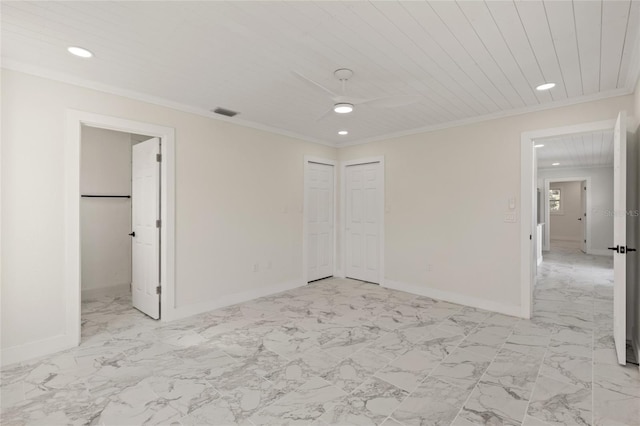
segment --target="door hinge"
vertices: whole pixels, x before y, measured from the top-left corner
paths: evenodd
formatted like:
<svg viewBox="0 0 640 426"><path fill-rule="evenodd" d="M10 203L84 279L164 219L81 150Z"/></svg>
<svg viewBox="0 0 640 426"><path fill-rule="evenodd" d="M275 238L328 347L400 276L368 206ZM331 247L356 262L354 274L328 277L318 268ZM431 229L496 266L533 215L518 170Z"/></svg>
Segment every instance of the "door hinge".
<svg viewBox="0 0 640 426"><path fill-rule="evenodd" d="M161 162L162 160L162 154L158 153L157 155L156 153L156 160L157 162Z"/></svg>
<svg viewBox="0 0 640 426"><path fill-rule="evenodd" d="M584 242L585 243L588 241L585 239Z"/></svg>
<svg viewBox="0 0 640 426"><path fill-rule="evenodd" d="M157 286L156 289L156 294L159 294L157 295L161 294L161 286Z"/></svg>
<svg viewBox="0 0 640 426"><path fill-rule="evenodd" d="M530 240L532 240L532 235L530 233Z"/></svg>
<svg viewBox="0 0 640 426"><path fill-rule="evenodd" d="M161 220L159 219L157 220L156 221L156 227L159 228L161 227Z"/></svg>

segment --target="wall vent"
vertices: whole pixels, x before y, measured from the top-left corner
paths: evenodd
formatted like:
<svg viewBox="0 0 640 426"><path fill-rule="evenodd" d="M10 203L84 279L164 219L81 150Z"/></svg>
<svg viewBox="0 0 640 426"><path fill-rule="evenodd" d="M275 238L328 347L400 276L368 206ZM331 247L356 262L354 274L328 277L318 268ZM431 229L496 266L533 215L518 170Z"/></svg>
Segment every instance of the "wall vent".
<svg viewBox="0 0 640 426"><path fill-rule="evenodd" d="M238 114L238 112L223 108L218 107L213 110L212 111L217 114L223 115L228 117L232 117Z"/></svg>

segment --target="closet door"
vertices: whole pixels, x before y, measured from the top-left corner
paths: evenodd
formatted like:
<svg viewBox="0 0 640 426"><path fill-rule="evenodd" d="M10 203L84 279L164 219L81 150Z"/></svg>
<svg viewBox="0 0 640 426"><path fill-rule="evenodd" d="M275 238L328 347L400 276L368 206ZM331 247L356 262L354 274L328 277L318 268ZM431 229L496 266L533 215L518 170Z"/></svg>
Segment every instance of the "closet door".
<svg viewBox="0 0 640 426"><path fill-rule="evenodd" d="M334 166L312 162L308 162L306 174L307 178L307 205L306 209L307 217L307 260L308 264L307 281L312 281L332 276L334 267Z"/></svg>
<svg viewBox="0 0 640 426"><path fill-rule="evenodd" d="M158 137L133 145L132 162L132 289L133 306L156 320L160 318L160 199L160 165L159 161L160 143Z"/></svg>
<svg viewBox="0 0 640 426"><path fill-rule="evenodd" d="M345 274L349 278L375 283L380 283L379 271L380 267L380 241L381 213L380 204L382 200L382 165L378 162L365 164L346 166L346 191L345 195L346 207L346 267Z"/></svg>

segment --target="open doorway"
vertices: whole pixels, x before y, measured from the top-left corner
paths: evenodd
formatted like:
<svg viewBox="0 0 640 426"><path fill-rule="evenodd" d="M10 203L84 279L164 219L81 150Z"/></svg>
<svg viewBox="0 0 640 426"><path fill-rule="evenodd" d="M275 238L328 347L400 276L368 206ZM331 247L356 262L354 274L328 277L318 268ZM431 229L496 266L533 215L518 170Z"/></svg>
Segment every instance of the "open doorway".
<svg viewBox="0 0 640 426"><path fill-rule="evenodd" d="M539 208L543 213L542 223L543 233L542 247L543 251L550 251L553 246L578 249L586 254L611 255L606 249L608 242L611 238L611 220L603 220L603 210L591 209L593 188L591 175L584 177L543 177L549 174L567 175L575 171L580 172L592 173L596 188L596 204L601 207L608 208L613 201L612 188L612 167L603 166L601 170L547 169L538 170L538 175L543 176L537 183L543 182L540 192L546 194L546 198L542 199ZM597 238L596 243L592 244L593 229L595 229Z"/></svg>
<svg viewBox="0 0 640 426"><path fill-rule="evenodd" d="M558 247L580 249L583 253L587 253L587 237L586 226L588 218L586 212L587 190L588 186L587 179L565 178L558 178L554 179L545 179L545 189L544 193L548 195L546 204L548 213L546 222L548 226L545 234L549 239L548 250Z"/></svg>
<svg viewBox="0 0 640 426"><path fill-rule="evenodd" d="M159 165L156 156L159 152L159 142L155 143L152 136L141 135L89 126L81 127L80 156L80 207L82 334L82 340L97 340L101 336L147 320L160 318L160 300L155 287L159 285L158 273L160 264L160 235L155 223L159 216ZM155 151L150 154L145 156L146 151ZM141 315L135 308L147 315Z"/></svg>
<svg viewBox="0 0 640 426"><path fill-rule="evenodd" d="M174 202L175 180L174 158L175 146L175 129L152 124L68 109L65 154L65 266L66 297L65 302L67 320L65 334L69 347L80 345L83 319L81 313L82 281L81 277L82 267L81 220L82 206L86 199L81 195L101 195L81 192L81 177L82 137L83 129L94 128L130 134L128 143L132 146L139 146L149 141L131 140L131 134L152 136L159 144L158 152L153 155L152 159L160 176L158 197L159 201L159 222L153 224L160 236L161 243L158 249L160 260L156 275L157 279L153 289L160 287L160 294L156 296L162 304L162 321L173 320L180 315L175 306L175 239L174 235L175 223L175 206ZM119 277L125 277L125 283L112 280L111 283L120 284L120 289L126 291L126 272L121 272ZM131 191L116 195L131 195L132 203L137 197ZM135 275L135 263L131 263L130 277ZM127 231L127 239L132 231L131 227ZM101 333L108 337L109 333ZM136 168L130 165L132 171ZM127 308L133 310L130 304ZM87 343L85 338L82 343Z"/></svg>
<svg viewBox="0 0 640 426"><path fill-rule="evenodd" d="M586 239L586 253L574 247L554 247L550 244L537 274L533 255L536 245L544 245L543 241L535 241L527 247L523 243L523 282L531 292L523 295L523 302L529 302L529 313L534 321L551 325L563 333L570 329L571 338L582 342L585 357L593 356L597 363L626 364L625 337L632 311L625 301L630 283L635 282L635 224L629 220L628 212L635 211L635 144L627 144L626 114L622 111L615 120L522 133L523 232L533 235L536 201L533 195L538 187L542 195L540 199L549 213L550 208L559 209L560 192L541 187L541 180L549 184L557 180L585 182L581 175L590 177L586 181L587 193L584 203L593 203L587 208ZM608 182L601 194L613 194L613 201L599 207L596 201L607 197L597 195L597 182ZM589 243L589 235L594 228L599 228L600 243L596 242L595 230ZM608 178L596 177L594 170L603 171ZM607 137L613 132L611 148L607 148ZM608 222L608 226L596 226L598 220ZM593 159L598 156L607 161L599 164ZM594 347L590 346L594 338L599 343ZM539 154L548 147L547 155ZM610 168L607 158L614 160ZM586 348L594 349L593 355ZM576 148L576 139L581 146Z"/></svg>
<svg viewBox="0 0 640 426"><path fill-rule="evenodd" d="M534 317L555 318L561 310L572 313L573 319L564 318L569 326L593 322L593 304L597 304L608 318L613 315L612 297L613 289L613 254L608 248L613 242L613 216L606 213L614 211L613 183L614 179L614 157L613 128L596 131L534 139L536 160L537 189L541 195L538 199L539 222L537 227L542 228L540 244L543 258L538 260L537 280L533 295Z"/></svg>

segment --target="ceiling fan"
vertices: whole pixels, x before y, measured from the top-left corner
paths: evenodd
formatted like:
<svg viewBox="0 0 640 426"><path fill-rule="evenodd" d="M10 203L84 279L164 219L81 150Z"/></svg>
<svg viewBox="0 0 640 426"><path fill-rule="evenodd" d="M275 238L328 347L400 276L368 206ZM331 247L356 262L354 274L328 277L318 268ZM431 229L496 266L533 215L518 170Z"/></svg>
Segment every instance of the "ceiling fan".
<svg viewBox="0 0 640 426"><path fill-rule="evenodd" d="M341 93L338 94L319 83L295 71L292 72L304 82L311 86L324 92L329 95L334 103L333 107L328 110L316 120L320 120L332 111L339 114L351 113L356 105L366 105L374 107L390 108L403 106L413 104L419 102L423 97L415 95L408 95L392 96L372 98L359 98L347 96L346 91L346 83L354 74L352 70L345 68L341 68L334 71L334 77L340 81L341 85Z"/></svg>

